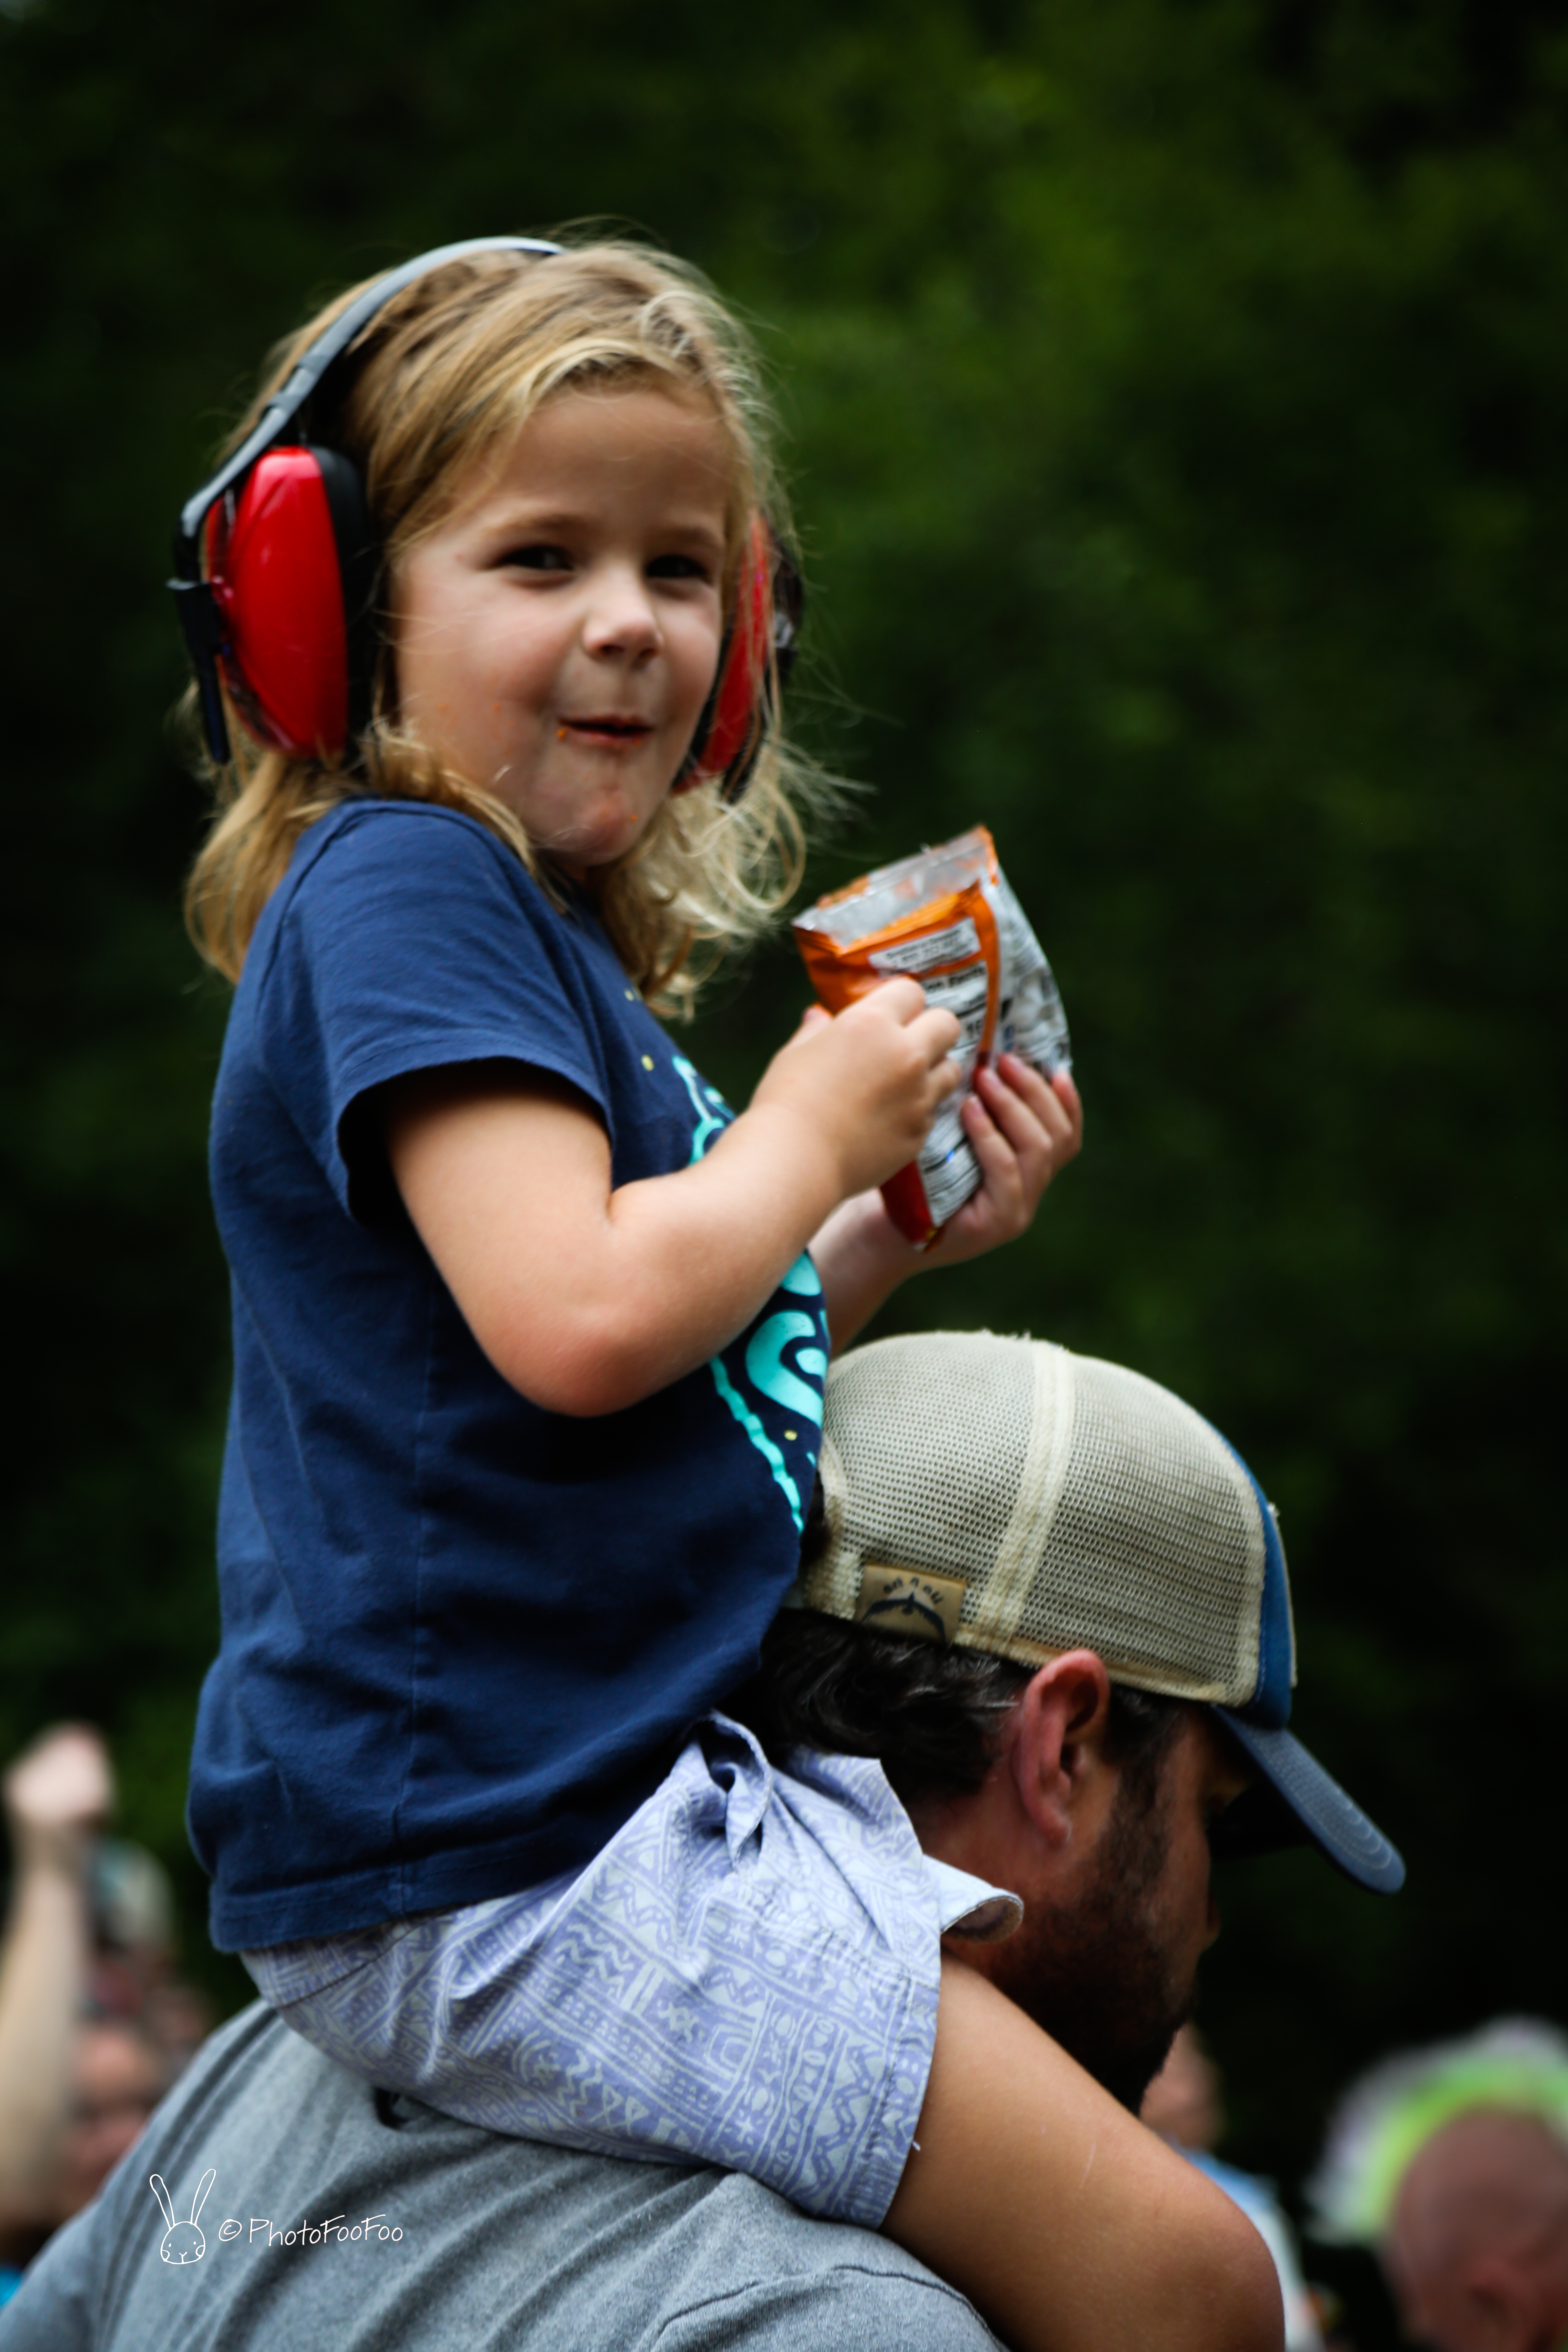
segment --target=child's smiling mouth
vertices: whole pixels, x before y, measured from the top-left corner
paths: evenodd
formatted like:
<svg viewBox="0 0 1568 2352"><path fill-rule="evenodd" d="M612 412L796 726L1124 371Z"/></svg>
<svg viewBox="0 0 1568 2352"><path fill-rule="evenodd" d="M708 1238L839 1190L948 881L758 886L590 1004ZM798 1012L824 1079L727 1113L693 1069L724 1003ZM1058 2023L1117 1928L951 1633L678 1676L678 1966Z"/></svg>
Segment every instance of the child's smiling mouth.
<svg viewBox="0 0 1568 2352"><path fill-rule="evenodd" d="M651 721L636 717L613 714L594 714L589 716L564 719L558 728L560 738L608 747L626 748L637 745L654 732Z"/></svg>

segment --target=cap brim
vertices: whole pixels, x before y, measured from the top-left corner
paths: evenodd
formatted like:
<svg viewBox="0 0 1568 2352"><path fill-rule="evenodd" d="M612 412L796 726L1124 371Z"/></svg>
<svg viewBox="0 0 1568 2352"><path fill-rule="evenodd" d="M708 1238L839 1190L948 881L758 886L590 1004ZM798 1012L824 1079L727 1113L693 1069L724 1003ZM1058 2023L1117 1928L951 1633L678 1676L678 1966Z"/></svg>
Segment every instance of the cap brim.
<svg viewBox="0 0 1568 2352"><path fill-rule="evenodd" d="M1347 1876L1372 1891L1392 1895L1403 1885L1406 1871L1400 1853L1289 1731L1252 1724L1230 1708L1216 1705L1213 1709L1260 1775L1262 1786L1241 1799L1224 1818L1215 1840L1216 1853L1256 1853L1304 1841L1313 1843Z"/></svg>

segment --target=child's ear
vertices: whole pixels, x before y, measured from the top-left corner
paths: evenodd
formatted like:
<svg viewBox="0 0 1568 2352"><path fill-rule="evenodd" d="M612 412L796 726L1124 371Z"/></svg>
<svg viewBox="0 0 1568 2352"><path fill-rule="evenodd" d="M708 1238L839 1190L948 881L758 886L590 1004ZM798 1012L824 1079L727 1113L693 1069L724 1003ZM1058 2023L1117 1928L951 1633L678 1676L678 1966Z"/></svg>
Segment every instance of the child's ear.
<svg viewBox="0 0 1568 2352"><path fill-rule="evenodd" d="M1037 1832L1052 1849L1065 1846L1072 1837L1089 1770L1101 1758L1110 1706L1110 1680L1102 1661L1091 1652L1078 1649L1042 1666L1020 1696L1011 1730L1009 1759L1021 1805Z"/></svg>

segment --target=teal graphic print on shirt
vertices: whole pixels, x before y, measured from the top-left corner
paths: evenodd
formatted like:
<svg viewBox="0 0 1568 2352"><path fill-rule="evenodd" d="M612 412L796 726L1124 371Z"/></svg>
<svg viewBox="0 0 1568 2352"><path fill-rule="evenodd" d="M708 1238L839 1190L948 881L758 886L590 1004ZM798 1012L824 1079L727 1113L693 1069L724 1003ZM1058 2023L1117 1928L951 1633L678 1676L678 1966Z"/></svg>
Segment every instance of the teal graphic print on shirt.
<svg viewBox="0 0 1568 2352"><path fill-rule="evenodd" d="M787 1506L796 1530L801 1531L816 1471L829 1345L822 1286L809 1254L802 1253L753 1322L708 1364L719 1394L764 1463ZM735 1116L721 1094L679 1053L671 1060L690 1098L695 1118L689 1156L694 1165Z"/></svg>

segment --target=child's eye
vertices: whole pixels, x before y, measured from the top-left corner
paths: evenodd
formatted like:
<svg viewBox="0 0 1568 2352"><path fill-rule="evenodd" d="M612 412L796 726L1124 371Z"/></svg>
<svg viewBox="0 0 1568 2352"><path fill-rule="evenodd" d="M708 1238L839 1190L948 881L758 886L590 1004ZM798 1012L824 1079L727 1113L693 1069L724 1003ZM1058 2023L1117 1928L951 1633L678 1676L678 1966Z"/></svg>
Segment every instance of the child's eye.
<svg viewBox="0 0 1568 2352"><path fill-rule="evenodd" d="M506 567L545 572L567 572L573 568L571 554L562 547L546 543L528 543L507 550L500 561Z"/></svg>
<svg viewBox="0 0 1568 2352"><path fill-rule="evenodd" d="M697 557L680 554L671 554L651 559L647 567L647 576L652 579L708 581L711 577L710 568L706 562Z"/></svg>

